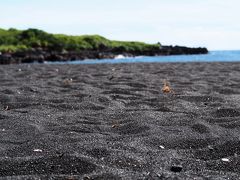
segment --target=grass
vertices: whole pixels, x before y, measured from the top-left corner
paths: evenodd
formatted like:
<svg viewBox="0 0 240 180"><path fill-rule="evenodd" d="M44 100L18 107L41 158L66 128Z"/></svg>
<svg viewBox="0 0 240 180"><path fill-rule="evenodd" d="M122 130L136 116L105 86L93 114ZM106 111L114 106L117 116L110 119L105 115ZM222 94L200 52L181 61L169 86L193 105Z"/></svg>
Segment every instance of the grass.
<svg viewBox="0 0 240 180"><path fill-rule="evenodd" d="M103 51L122 52L137 52L152 51L159 50L161 44L148 44L141 42L116 41L109 40L99 35L92 35L72 36L61 34L52 34L36 29L19 30L11 28L7 30L4 29L0 29L0 52L12 52L25 51L30 50L34 48L41 48L46 51L60 51L58 52L67 51L72 51L77 52L85 50Z"/></svg>

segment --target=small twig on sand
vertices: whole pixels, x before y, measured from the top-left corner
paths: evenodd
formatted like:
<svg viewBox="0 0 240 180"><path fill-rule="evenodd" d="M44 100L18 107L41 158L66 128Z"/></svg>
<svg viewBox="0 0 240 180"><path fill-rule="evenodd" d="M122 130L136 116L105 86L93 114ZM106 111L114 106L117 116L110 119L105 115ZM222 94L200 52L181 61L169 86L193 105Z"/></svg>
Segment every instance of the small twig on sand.
<svg viewBox="0 0 240 180"><path fill-rule="evenodd" d="M5 106L4 109L6 111L10 110L9 106Z"/></svg>

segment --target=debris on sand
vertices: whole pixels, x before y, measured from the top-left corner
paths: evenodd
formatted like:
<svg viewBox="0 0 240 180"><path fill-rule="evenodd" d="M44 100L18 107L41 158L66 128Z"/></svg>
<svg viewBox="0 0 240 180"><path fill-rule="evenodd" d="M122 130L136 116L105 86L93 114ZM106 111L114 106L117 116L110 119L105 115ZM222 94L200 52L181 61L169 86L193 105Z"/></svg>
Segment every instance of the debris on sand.
<svg viewBox="0 0 240 180"><path fill-rule="evenodd" d="M178 165L173 165L171 168L172 173L173 172L177 172L175 173L180 172L181 172L183 168L182 166Z"/></svg>
<svg viewBox="0 0 240 180"><path fill-rule="evenodd" d="M43 152L43 150L39 149L35 149L32 151L37 152Z"/></svg>
<svg viewBox="0 0 240 180"><path fill-rule="evenodd" d="M5 106L4 109L6 111L10 110L9 106Z"/></svg>
<svg viewBox="0 0 240 180"><path fill-rule="evenodd" d="M162 92L165 93L174 93L174 92L171 87L170 88L169 81L168 83L165 79L164 81L164 85L162 89Z"/></svg>
<svg viewBox="0 0 240 180"><path fill-rule="evenodd" d="M225 158L220 159L224 162L230 162L230 159L226 158Z"/></svg>
<svg viewBox="0 0 240 180"><path fill-rule="evenodd" d="M63 83L65 86L69 86L73 81L73 79L72 78L68 78L64 80Z"/></svg>
<svg viewBox="0 0 240 180"><path fill-rule="evenodd" d="M159 146L161 149L165 149L165 147L161 145Z"/></svg>

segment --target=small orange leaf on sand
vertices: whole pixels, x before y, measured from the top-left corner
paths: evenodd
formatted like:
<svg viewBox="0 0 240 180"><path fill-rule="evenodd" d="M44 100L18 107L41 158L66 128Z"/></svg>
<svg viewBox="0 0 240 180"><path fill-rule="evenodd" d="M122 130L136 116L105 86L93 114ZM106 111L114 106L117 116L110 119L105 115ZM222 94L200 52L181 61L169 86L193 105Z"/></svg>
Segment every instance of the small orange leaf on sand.
<svg viewBox="0 0 240 180"><path fill-rule="evenodd" d="M170 86L168 82L165 80L164 81L164 85L162 89L162 92L165 93L173 93L173 91Z"/></svg>

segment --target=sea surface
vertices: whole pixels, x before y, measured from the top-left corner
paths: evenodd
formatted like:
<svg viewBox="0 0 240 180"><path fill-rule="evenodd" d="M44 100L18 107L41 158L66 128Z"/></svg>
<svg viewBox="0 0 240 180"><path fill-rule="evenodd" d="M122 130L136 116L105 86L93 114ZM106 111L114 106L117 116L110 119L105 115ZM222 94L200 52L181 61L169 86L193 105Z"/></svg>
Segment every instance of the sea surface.
<svg viewBox="0 0 240 180"><path fill-rule="evenodd" d="M89 64L110 63L144 63L157 62L161 63L172 62L234 62L239 61L240 63L240 50L235 50L233 51L211 51L207 54L201 55L181 55L161 56L153 56L155 57L149 56L142 56L131 58L133 57L127 57L119 56L119 57L115 59L111 59L91 60L82 60L63 62L47 62L45 63L52 64Z"/></svg>

